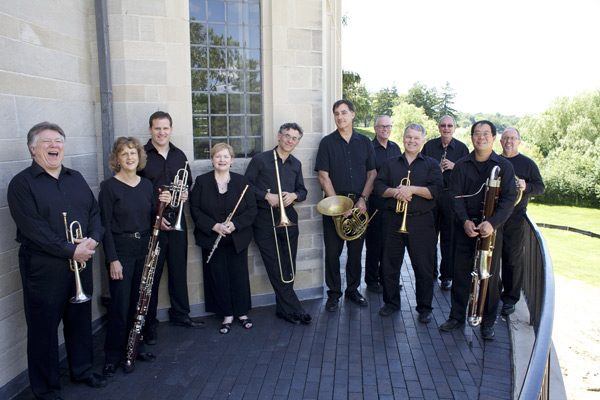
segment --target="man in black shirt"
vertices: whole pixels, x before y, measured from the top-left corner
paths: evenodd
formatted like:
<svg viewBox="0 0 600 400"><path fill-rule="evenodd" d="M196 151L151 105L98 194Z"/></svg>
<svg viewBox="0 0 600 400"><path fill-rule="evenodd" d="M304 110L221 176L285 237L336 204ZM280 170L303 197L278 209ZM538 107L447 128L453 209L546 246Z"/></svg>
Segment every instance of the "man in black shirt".
<svg viewBox="0 0 600 400"><path fill-rule="evenodd" d="M304 185L301 162L291 154L303 136L302 128L296 123L285 123L280 128L277 135L278 145L273 149L255 155L250 162L245 174L249 181L256 197L258 213L253 225L254 239L260 251L270 281L276 295L276 316L294 324L309 324L312 318L303 308L292 286L295 278L298 238L298 216L293 203L304 201L307 195L307 191ZM288 219L293 225L279 227L282 217ZM279 185L281 186L281 198L284 208L283 214L280 208ZM277 161L279 179L278 183L275 165Z"/></svg>
<svg viewBox="0 0 600 400"><path fill-rule="evenodd" d="M502 258L502 284L503 290L501 296L503 302L502 315L506 316L512 314L515 309L515 305L519 300L523 280L524 250L525 215L526 215L528 201L531 196L538 196L543 194L545 186L538 168L533 160L519 153L520 133L516 128L509 127L502 133L500 141L503 149L502 156L509 160L514 167L518 189L522 194L521 200L516 204L513 212L503 227Z"/></svg>
<svg viewBox="0 0 600 400"><path fill-rule="evenodd" d="M156 330L158 322L156 318L159 286L165 261L168 265L169 296L170 300L169 318L171 323L175 325L195 328L202 327L204 324L189 317L190 310L187 285L187 226L184 215L181 220L182 231L174 230L172 226L176 221L178 210L168 206L164 214L162 230L159 235L160 254L156 266L151 299L146 319L144 339L147 344L154 345L157 341L157 335ZM153 184L157 196L159 188L172 184L179 170L184 168L187 158L183 152L170 142L172 127L172 118L167 112L157 111L149 117L149 130L151 138L144 147L147 155L147 163L144 169L139 172L140 176L148 178ZM193 182L190 168L188 164L187 188L189 188ZM181 201L187 201L187 190L182 195Z"/></svg>
<svg viewBox="0 0 600 400"><path fill-rule="evenodd" d="M436 199L442 186L442 175L437 161L420 153L425 137L425 130L420 124L410 124L405 129L403 139L405 153L387 162L378 173L375 183L375 192L385 198L384 215L385 236L383 263L383 295L384 305L378 313L382 316L388 316L400 309L400 291L399 284L400 270L406 248L408 250L416 280L416 293L418 320L423 323L429 323L431 318L433 291L433 270L436 262L435 257L436 240L433 211ZM405 220L407 233L398 232ZM396 208L399 203L405 207L404 212L397 212Z"/></svg>
<svg viewBox="0 0 600 400"><path fill-rule="evenodd" d="M451 206L452 202L449 194L448 187L451 173L457 160L469 154L467 146L463 143L453 137L456 128L456 124L453 117L446 115L439 119L438 126L440 137L428 141L423 148L422 154L432 157L438 161L443 175L443 190L436 200L436 208L435 212L436 224L436 229L439 235L441 258L439 271L440 271L441 290L451 290L453 275L453 246L452 246L454 226L454 217ZM434 275L434 279L437 279L437 268L435 268Z"/></svg>
<svg viewBox="0 0 600 400"><path fill-rule="evenodd" d="M322 139L319 145L316 161L315 169L318 173L319 180L326 197L337 195L344 195L353 200L355 207L362 211L367 211L367 200L373 188L373 183L377 173L376 168L374 151L370 141L367 137L354 131L352 125L355 114L353 102L346 100L337 100L333 106L333 112L337 129ZM345 240L338 236L334 224L333 218L323 215L323 224L325 251L325 276L328 289L328 298L325 309L332 312L338 309L338 301L342 294L341 290L340 257ZM349 300L361 306L368 306L367 300L358 291L361 278L361 258L364 236L347 242L347 255L346 274L347 286L344 294Z"/></svg>
<svg viewBox="0 0 600 400"><path fill-rule="evenodd" d="M381 271L383 256L383 246L384 234L382 226L384 198L374 193L370 197L368 204L368 210L370 217L374 214L376 210L380 211L373 216L370 222L366 234L366 252L365 275L365 282L369 291L376 293L382 293L381 278ZM381 167L390 159L402 155L399 146L394 142L389 139L392 127L392 122L389 116L385 115L381 115L376 118L374 128L376 136L372 141L375 154L376 164L376 170L380 171Z"/></svg>
<svg viewBox="0 0 600 400"><path fill-rule="evenodd" d="M97 203L87 183L79 172L63 166L65 133L58 125L47 122L43 122L32 127L27 136L27 142L33 161L31 166L20 172L9 183L7 197L10 211L17 227L16 241L20 243L19 256L19 266L23 285L24 309L27 325L27 344L28 370L30 385L36 399L60 399L60 384L58 326L63 320L65 344L68 356L70 376L73 381L86 383L90 387L101 387L106 385L106 378L92 372L92 353L91 302L74 303L70 301L75 293L75 283L74 272L70 270L70 259L86 266L79 272L83 292L91 296L93 290L92 257L104 232ZM75 239L73 244L67 240L63 212L69 224L77 220L81 226L83 239Z"/></svg>
<svg viewBox="0 0 600 400"><path fill-rule="evenodd" d="M453 202L453 210L455 214L455 233L454 280L451 293L452 304L449 319L440 326L440 331L447 332L460 328L464 324L469 296L475 251L476 237L486 238L496 231L496 246L501 248L502 238L502 225L508 218L513 210L516 194L514 171L511 163L493 151L493 146L496 136L496 127L490 121L478 121L471 127L471 137L474 147L474 151L456 163L451 177L449 189ZM500 252L494 250L483 319L480 326L483 340L494 340L494 327L499 299L498 281ZM494 214L482 222L482 206L485 195L485 184L494 166L500 166L500 192Z"/></svg>

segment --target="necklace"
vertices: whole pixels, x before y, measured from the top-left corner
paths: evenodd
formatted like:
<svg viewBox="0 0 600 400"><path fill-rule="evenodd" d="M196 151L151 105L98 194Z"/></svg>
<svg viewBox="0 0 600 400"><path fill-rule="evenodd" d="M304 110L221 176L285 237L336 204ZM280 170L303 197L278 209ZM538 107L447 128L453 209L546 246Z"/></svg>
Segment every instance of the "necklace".
<svg viewBox="0 0 600 400"><path fill-rule="evenodd" d="M220 177L215 176L215 180L216 180L219 192L219 193L223 193L227 191L228 184L230 180L230 176L228 173L227 176L223 178L218 178Z"/></svg>

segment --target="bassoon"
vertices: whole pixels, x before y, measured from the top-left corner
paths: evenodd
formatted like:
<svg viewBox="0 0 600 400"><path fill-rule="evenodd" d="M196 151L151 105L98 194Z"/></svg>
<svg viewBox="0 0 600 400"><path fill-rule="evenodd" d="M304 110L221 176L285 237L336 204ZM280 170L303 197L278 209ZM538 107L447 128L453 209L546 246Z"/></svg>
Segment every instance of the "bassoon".
<svg viewBox="0 0 600 400"><path fill-rule="evenodd" d="M491 275L492 259L496 236L496 230L494 229L491 235L485 238L478 236L476 242L475 258L471 275L472 279L467 310L467 319L470 326L475 327L481 325L489 283L489 279ZM482 222L487 220L494 215L496 208L500 191L500 166L494 166L491 171L490 175L485 184L485 191L482 216Z"/></svg>
<svg viewBox="0 0 600 400"><path fill-rule="evenodd" d="M138 354L138 348L139 344L143 338L142 333L152 294L152 289L157 262L160 252L159 241L159 237L162 216L167 203L160 202L153 226L148 248L148 252L145 259L144 266L139 289L139 296L133 320L133 325L129 333L126 349L126 357L124 365L124 371L128 373L133 371L136 358Z"/></svg>

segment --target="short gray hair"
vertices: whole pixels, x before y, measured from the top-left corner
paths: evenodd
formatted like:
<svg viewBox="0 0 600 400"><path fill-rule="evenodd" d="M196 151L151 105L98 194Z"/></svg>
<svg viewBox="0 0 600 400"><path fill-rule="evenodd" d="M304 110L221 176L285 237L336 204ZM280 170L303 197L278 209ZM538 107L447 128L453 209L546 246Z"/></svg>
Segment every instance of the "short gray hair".
<svg viewBox="0 0 600 400"><path fill-rule="evenodd" d="M37 124L32 127L29 131L27 135L27 145L29 149L35 144L38 134L45 130L50 130L58 132L62 136L64 140L66 140L66 136L62 128L58 125L50 122L45 121Z"/></svg>
<svg viewBox="0 0 600 400"><path fill-rule="evenodd" d="M409 129L415 130L419 132L421 132L422 136L424 136L426 135L426 131L424 127L422 125L415 123L411 123L405 128L404 132L404 136Z"/></svg>

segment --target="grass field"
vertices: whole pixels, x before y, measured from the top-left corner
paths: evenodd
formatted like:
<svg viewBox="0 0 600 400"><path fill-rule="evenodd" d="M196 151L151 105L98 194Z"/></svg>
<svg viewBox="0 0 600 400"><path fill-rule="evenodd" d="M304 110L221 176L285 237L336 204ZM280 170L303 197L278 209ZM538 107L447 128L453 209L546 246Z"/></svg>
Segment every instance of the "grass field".
<svg viewBox="0 0 600 400"><path fill-rule="evenodd" d="M582 281L600 288L600 239L575 233L552 229L540 228L549 248L555 273L568 278ZM537 205L529 203L528 208L528 215L537 223L547 223L568 226L590 231L600 234L600 210L595 209L558 206Z"/></svg>

